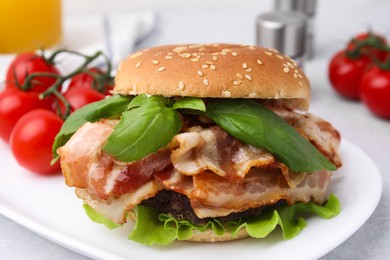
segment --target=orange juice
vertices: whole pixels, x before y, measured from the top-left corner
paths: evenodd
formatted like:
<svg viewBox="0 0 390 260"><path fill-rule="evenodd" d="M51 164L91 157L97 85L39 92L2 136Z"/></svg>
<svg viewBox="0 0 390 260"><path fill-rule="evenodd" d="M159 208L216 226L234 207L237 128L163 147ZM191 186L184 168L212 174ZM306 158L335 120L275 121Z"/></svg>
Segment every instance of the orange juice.
<svg viewBox="0 0 390 260"><path fill-rule="evenodd" d="M39 49L48 48L59 42L61 38L61 0L0 0L0 53L14 53Z"/></svg>

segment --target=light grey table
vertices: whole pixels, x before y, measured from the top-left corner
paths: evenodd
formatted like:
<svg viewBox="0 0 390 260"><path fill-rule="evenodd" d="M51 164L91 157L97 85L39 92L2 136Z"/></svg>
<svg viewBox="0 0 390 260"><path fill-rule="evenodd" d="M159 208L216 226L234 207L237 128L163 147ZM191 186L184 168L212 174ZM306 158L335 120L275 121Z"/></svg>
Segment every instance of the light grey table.
<svg viewBox="0 0 390 260"><path fill-rule="evenodd" d="M390 259L390 121L384 121L373 116L361 103L347 101L334 94L327 79L327 65L331 56L345 44L349 36L365 30L367 26L388 35L390 30L390 1L378 1L340 1L332 0L330 1L320 1L316 19L315 58L305 63L305 70L312 84L313 94L311 111L331 121L340 131L345 138L359 146L372 158L381 171L384 183L384 189L382 198L375 212L361 228L346 241L334 250L325 255L322 259ZM212 10L203 0L199 6L192 1L187 7L183 4L178 6L172 5L167 8L163 8L161 3L156 5L160 10L161 19L158 33L143 45L155 45L172 43L205 42L226 42L254 44L254 20L259 13L264 12L271 6L270 2L254 1L250 0L240 3L228 0L226 5L221 5L218 9L216 3L211 3ZM85 259L85 257L41 237L10 220L0 215L0 259ZM92 10L96 12L104 12L96 5ZM71 19L72 12L68 12L65 18ZM117 7L109 10L115 11L121 7ZM125 1L118 1L119 4L125 4ZM359 192L365 193L369 191L363 190ZM149 2L153 8L153 1ZM167 1L171 4L175 1ZM86 1L85 6L90 2Z"/></svg>

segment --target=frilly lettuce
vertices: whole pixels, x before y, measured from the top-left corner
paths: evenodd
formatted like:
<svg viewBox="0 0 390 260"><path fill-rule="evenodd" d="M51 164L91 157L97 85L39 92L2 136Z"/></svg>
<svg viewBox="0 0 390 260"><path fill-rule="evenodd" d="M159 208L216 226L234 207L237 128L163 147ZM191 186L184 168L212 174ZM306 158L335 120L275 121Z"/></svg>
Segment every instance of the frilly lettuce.
<svg viewBox="0 0 390 260"><path fill-rule="evenodd" d="M241 229L245 228L249 236L256 238L264 238L280 225L284 239L290 239L298 235L302 229L306 227L306 221L301 217L307 213L313 213L325 219L328 219L339 214L340 210L340 205L339 201L335 195L331 194L326 202L322 207L313 203L297 203L293 205L282 204L272 209L265 209L259 216L245 220L240 219L236 221L231 221L226 223L222 223L214 219L208 222L204 225L197 225L185 220L179 220L168 214L159 214L156 210L140 205L135 208L136 223L128 238L139 243L149 245L155 244L166 245L171 243L175 240L186 240L192 236L194 230L203 231L207 229L212 229L218 236L228 232L235 236ZM87 214L91 220L104 225L111 229L121 226L98 213L88 206L84 205Z"/></svg>

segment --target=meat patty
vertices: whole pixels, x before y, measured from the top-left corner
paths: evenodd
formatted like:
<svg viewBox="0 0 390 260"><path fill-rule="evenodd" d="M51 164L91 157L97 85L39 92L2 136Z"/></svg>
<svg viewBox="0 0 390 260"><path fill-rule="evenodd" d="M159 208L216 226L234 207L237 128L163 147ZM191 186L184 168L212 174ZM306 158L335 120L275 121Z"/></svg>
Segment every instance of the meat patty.
<svg viewBox="0 0 390 260"><path fill-rule="evenodd" d="M247 219L247 218L259 215L265 207L251 208L245 211L236 213L232 213L228 215L223 217L211 218L198 218L191 206L190 201L187 196L171 190L163 190L153 197L145 200L141 204L155 209L159 212L171 215L178 219L187 220L195 224L200 225L206 224L210 219L215 219L223 223L239 219Z"/></svg>

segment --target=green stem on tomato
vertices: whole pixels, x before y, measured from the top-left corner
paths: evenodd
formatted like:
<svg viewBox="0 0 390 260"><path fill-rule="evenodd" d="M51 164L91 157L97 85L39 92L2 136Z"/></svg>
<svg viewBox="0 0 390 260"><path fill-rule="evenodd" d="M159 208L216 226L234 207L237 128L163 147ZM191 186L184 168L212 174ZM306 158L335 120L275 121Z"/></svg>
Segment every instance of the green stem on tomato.
<svg viewBox="0 0 390 260"><path fill-rule="evenodd" d="M363 40L354 39L350 41L355 45L353 49L351 50L347 50L346 52L346 56L351 59L357 59L361 57L361 55L367 55L367 53L363 53L362 50L366 47L370 47L380 51L385 51L390 52L390 46L383 42L377 37L374 35L370 35L369 37Z"/></svg>
<svg viewBox="0 0 390 260"><path fill-rule="evenodd" d="M34 78L42 76L45 77L52 77L57 79L54 84L47 89L39 95L40 100L50 95L54 95L62 102L65 107L65 112L63 112L59 109L57 113L61 118L66 119L69 115L71 111L71 107L69 103L66 99L58 90L61 85L67 80L83 72L88 72L87 67L90 63L98 58L98 57L103 56L107 68L103 76L104 79L97 79L99 89L97 90L101 91L104 85L104 81L108 81L112 80L111 73L112 66L110 61L106 55L102 52L98 51L92 55L87 55L74 51L62 49L56 51L48 58L42 57L50 64L54 64L55 59L59 54L66 53L80 56L85 59L83 63L75 70L68 74L64 76L53 73L47 73L43 72L39 73L33 73L27 76L22 86L18 87L22 90L27 91L32 88L32 82ZM97 75L92 75L95 80Z"/></svg>

